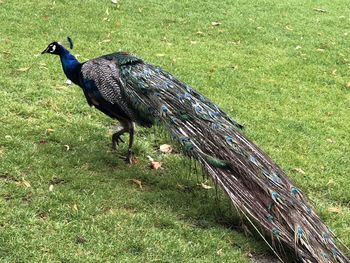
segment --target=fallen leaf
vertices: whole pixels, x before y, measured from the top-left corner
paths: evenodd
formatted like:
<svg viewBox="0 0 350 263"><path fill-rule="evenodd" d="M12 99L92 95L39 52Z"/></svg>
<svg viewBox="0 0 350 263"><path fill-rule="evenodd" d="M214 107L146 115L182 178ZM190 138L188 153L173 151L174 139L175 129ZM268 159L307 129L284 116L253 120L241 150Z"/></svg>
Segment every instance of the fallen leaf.
<svg viewBox="0 0 350 263"><path fill-rule="evenodd" d="M131 164L137 164L139 161L138 157L137 157L134 155L132 155L131 160Z"/></svg>
<svg viewBox="0 0 350 263"><path fill-rule="evenodd" d="M173 151L173 147L171 145L167 144L161 144L159 148L160 152L165 153L171 153Z"/></svg>
<svg viewBox="0 0 350 263"><path fill-rule="evenodd" d="M46 144L48 142L45 140L41 140L40 139L39 144Z"/></svg>
<svg viewBox="0 0 350 263"><path fill-rule="evenodd" d="M182 185L178 183L177 182L177 187L181 189L182 190L186 188Z"/></svg>
<svg viewBox="0 0 350 263"><path fill-rule="evenodd" d="M285 28L290 31L293 31L293 29L287 25Z"/></svg>
<svg viewBox="0 0 350 263"><path fill-rule="evenodd" d="M54 132L54 129L48 128L47 130L46 128L46 133L50 133Z"/></svg>
<svg viewBox="0 0 350 263"><path fill-rule="evenodd" d="M299 45L295 47L295 49L299 49L303 48Z"/></svg>
<svg viewBox="0 0 350 263"><path fill-rule="evenodd" d="M201 35L204 36L206 34L201 31L197 31L196 33L197 35Z"/></svg>
<svg viewBox="0 0 350 263"><path fill-rule="evenodd" d="M324 52L325 50L326 49L322 49L320 48L316 50L319 52Z"/></svg>
<svg viewBox="0 0 350 263"><path fill-rule="evenodd" d="M159 53L155 55L157 56L155 57L164 57L166 55L164 54Z"/></svg>
<svg viewBox="0 0 350 263"><path fill-rule="evenodd" d="M211 22L212 27L213 26L218 26L222 24L219 22Z"/></svg>
<svg viewBox="0 0 350 263"><path fill-rule="evenodd" d="M330 179L326 185L329 186L334 186L335 185L335 181L332 179Z"/></svg>
<svg viewBox="0 0 350 263"><path fill-rule="evenodd" d="M147 157L150 162L153 162L155 160L150 156L148 155Z"/></svg>
<svg viewBox="0 0 350 263"><path fill-rule="evenodd" d="M52 183L49 187L49 191L52 192L54 187Z"/></svg>
<svg viewBox="0 0 350 263"><path fill-rule="evenodd" d="M206 183L202 183L197 185L201 186L203 189L211 189L214 187L204 184Z"/></svg>
<svg viewBox="0 0 350 263"><path fill-rule="evenodd" d="M341 208L339 207L329 207L328 210L329 212L336 213L340 213L341 212Z"/></svg>
<svg viewBox="0 0 350 263"><path fill-rule="evenodd" d="M346 87L349 88L350 88L350 80L348 83L347 81Z"/></svg>
<svg viewBox="0 0 350 263"><path fill-rule="evenodd" d="M142 189L142 182L140 180L134 179L130 179L130 181L139 186L140 189Z"/></svg>
<svg viewBox="0 0 350 263"><path fill-rule="evenodd" d="M325 140L330 143L334 143L336 142L332 139L328 138Z"/></svg>
<svg viewBox="0 0 350 263"><path fill-rule="evenodd" d="M66 149L66 151L69 151L70 149L69 145L64 145L64 146Z"/></svg>
<svg viewBox="0 0 350 263"><path fill-rule="evenodd" d="M112 0L110 1L114 4L118 4L118 1L116 0Z"/></svg>
<svg viewBox="0 0 350 263"><path fill-rule="evenodd" d="M23 178L22 179L22 183L25 187L30 188L31 186L31 184Z"/></svg>
<svg viewBox="0 0 350 263"><path fill-rule="evenodd" d="M199 42L195 41L190 41L191 44L197 44Z"/></svg>
<svg viewBox="0 0 350 263"><path fill-rule="evenodd" d="M83 244L87 242L86 238L80 235L77 235L76 238L76 243L79 244Z"/></svg>
<svg viewBox="0 0 350 263"><path fill-rule="evenodd" d="M306 174L305 173L301 168L295 167L297 168L293 168L292 170L302 174Z"/></svg>
<svg viewBox="0 0 350 263"><path fill-rule="evenodd" d="M161 168L162 168L162 162L154 161L152 161L151 164L151 168L157 170Z"/></svg>
<svg viewBox="0 0 350 263"><path fill-rule="evenodd" d="M313 10L317 12L326 13L327 11L327 10L319 8L314 8Z"/></svg>
<svg viewBox="0 0 350 263"><path fill-rule="evenodd" d="M17 71L21 72L25 72L29 70L31 68L29 67L25 67L21 68L18 68Z"/></svg>
<svg viewBox="0 0 350 263"><path fill-rule="evenodd" d="M78 208L76 204L75 204L72 206L73 210L78 211Z"/></svg>

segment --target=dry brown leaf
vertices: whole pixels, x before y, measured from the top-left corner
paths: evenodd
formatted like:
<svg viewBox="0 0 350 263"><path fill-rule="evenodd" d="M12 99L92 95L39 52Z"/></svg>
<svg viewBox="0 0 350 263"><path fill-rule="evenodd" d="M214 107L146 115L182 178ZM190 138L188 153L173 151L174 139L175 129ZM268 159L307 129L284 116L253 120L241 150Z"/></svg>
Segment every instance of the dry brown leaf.
<svg viewBox="0 0 350 263"><path fill-rule="evenodd" d="M341 208L339 207L329 207L328 210L329 212L336 213L340 213L341 212Z"/></svg>
<svg viewBox="0 0 350 263"><path fill-rule="evenodd" d="M151 169L153 169L157 170L161 168L162 168L162 162L154 161L152 161L151 164Z"/></svg>
<svg viewBox="0 0 350 263"><path fill-rule="evenodd" d="M297 168L293 168L292 170L302 174L305 174L305 170L304 172L301 168L295 167Z"/></svg>
<svg viewBox="0 0 350 263"><path fill-rule="evenodd" d="M52 183L49 187L49 191L52 192L54 187Z"/></svg>
<svg viewBox="0 0 350 263"><path fill-rule="evenodd" d="M140 180L134 179L130 179L130 181L139 186L140 189L142 189L142 182Z"/></svg>
<svg viewBox="0 0 350 263"><path fill-rule="evenodd" d="M29 70L31 68L29 67L25 67L21 68L18 68L17 71L21 72L25 72Z"/></svg>
<svg viewBox="0 0 350 263"><path fill-rule="evenodd" d="M326 13L327 11L327 10L319 8L314 8L313 10L317 12Z"/></svg>
<svg viewBox="0 0 350 263"><path fill-rule="evenodd" d="M137 164L139 161L138 157L137 157L134 155L132 155L131 160L131 164Z"/></svg>
<svg viewBox="0 0 350 263"><path fill-rule="evenodd" d="M161 144L159 148L160 152L165 153L171 153L173 151L173 147L171 145L167 144Z"/></svg>
<svg viewBox="0 0 350 263"><path fill-rule="evenodd" d="M212 26L217 26L221 25L221 23L216 21L212 22L211 23Z"/></svg>
<svg viewBox="0 0 350 263"><path fill-rule="evenodd" d="M335 185L335 181L332 179L330 179L326 185L329 186L334 186Z"/></svg>
<svg viewBox="0 0 350 263"><path fill-rule="evenodd" d="M39 143L40 144L46 144L47 142L47 141L43 139L44 140L40 140Z"/></svg>
<svg viewBox="0 0 350 263"><path fill-rule="evenodd" d="M23 178L22 179L22 183L25 187L30 188L31 186L31 184Z"/></svg>
<svg viewBox="0 0 350 263"><path fill-rule="evenodd" d="M198 185L200 186L204 189L212 189L213 187L208 185L204 183L202 183Z"/></svg>

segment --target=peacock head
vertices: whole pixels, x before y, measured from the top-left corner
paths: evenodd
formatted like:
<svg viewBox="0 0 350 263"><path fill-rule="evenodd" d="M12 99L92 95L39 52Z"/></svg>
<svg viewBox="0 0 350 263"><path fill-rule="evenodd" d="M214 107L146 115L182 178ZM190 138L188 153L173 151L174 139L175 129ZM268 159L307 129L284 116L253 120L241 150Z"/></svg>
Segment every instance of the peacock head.
<svg viewBox="0 0 350 263"><path fill-rule="evenodd" d="M47 53L52 54L60 55L60 54L64 49L64 48L60 42L55 42L57 41L50 43L48 46L42 53L43 54ZM64 45L68 44L67 45L71 48L69 49L73 49L73 42L71 38L72 37L67 36L67 38L64 42Z"/></svg>
<svg viewBox="0 0 350 263"><path fill-rule="evenodd" d="M53 54L59 55L62 50L62 46L57 42L54 42L50 43L47 47L41 54L46 54L44 53Z"/></svg>

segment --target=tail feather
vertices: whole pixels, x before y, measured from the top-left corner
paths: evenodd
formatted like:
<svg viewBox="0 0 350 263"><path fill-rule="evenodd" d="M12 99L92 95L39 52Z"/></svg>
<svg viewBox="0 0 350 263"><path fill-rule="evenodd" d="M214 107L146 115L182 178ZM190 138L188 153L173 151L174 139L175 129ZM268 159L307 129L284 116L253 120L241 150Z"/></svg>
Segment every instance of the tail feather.
<svg viewBox="0 0 350 263"><path fill-rule="evenodd" d="M350 262L342 252L336 246L333 235L309 205L306 199L301 192L278 166L261 150L242 134L240 125L207 99L192 89L161 69L145 63L135 65L125 66L122 71L122 77L125 87L124 94L133 107L152 115L159 122L166 127L175 140L179 142L183 149L184 153L198 160L209 175L229 197L232 202L257 230L262 229L266 236L271 236L271 244L283 244L293 250L297 258L303 262Z"/></svg>

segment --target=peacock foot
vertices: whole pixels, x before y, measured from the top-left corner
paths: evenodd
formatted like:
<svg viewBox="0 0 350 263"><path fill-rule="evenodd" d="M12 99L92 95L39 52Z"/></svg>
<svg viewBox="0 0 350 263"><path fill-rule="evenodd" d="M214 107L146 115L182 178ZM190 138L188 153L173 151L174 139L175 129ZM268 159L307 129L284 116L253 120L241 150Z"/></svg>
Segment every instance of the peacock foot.
<svg viewBox="0 0 350 263"><path fill-rule="evenodd" d="M117 146L119 146L119 143L122 143L120 142L124 143L123 139L120 137L124 134L123 133L117 132L113 134L112 137L112 149L115 150L116 150Z"/></svg>
<svg viewBox="0 0 350 263"><path fill-rule="evenodd" d="M131 150L129 149L127 154L125 158L125 162L129 164L134 164L136 159Z"/></svg>
<svg viewBox="0 0 350 263"><path fill-rule="evenodd" d="M119 158L120 158L126 162L128 164L136 164L138 161L137 157L132 153L133 152L129 150L126 156L119 156Z"/></svg>

